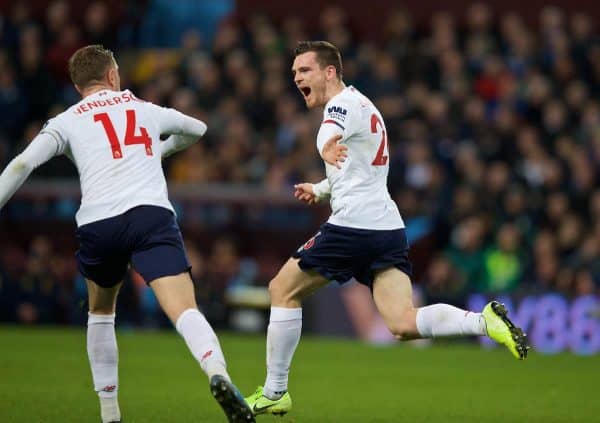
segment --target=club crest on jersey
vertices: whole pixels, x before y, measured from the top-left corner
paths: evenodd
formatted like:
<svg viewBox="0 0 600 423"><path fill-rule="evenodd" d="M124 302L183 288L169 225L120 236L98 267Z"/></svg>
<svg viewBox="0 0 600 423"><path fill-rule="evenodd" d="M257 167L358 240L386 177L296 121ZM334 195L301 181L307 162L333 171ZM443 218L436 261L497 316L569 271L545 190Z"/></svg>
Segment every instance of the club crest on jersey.
<svg viewBox="0 0 600 423"><path fill-rule="evenodd" d="M344 122L346 118L347 114L347 110L339 106L331 106L327 108L328 118L335 119Z"/></svg>

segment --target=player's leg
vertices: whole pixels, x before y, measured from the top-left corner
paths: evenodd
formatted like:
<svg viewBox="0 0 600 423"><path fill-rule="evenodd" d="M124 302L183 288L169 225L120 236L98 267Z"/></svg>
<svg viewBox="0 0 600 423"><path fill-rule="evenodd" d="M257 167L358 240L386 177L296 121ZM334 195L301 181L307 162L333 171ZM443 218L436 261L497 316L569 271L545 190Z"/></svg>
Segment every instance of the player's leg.
<svg viewBox="0 0 600 423"><path fill-rule="evenodd" d="M211 392L223 409L231 422L254 422L253 415L238 390L232 383L226 369L225 359L217 337L212 328L202 313L197 308L193 284L188 271L177 275L161 277L150 282L150 286L153 290L162 308L185 341L190 351L210 380Z"/></svg>
<svg viewBox="0 0 600 423"><path fill-rule="evenodd" d="M485 321L480 314L467 311L445 304L437 304L419 308L414 308L412 301L412 288L410 278L404 272L394 267L377 272L373 285L373 294L376 305L394 336L400 340L405 340L443 336L460 335L485 335Z"/></svg>
<svg viewBox="0 0 600 423"><path fill-rule="evenodd" d="M313 271L302 271L298 265L298 259L290 258L270 283L269 290L271 301L271 308L270 319L267 334L267 375L264 388L264 395L272 399L276 399L284 395L287 390L288 377L291 361L300 339L302 324L302 310L301 305L302 301L318 289L326 285L329 281L319 274Z"/></svg>
<svg viewBox="0 0 600 423"><path fill-rule="evenodd" d="M143 206L131 210L126 217L132 229L134 246L131 261L133 266L149 284L163 309L185 341L190 351L210 380L211 392L222 408L230 421L237 422L251 422L255 419L243 398L231 381L226 369L225 359L216 335L204 315L200 313L196 304L193 283L189 273L190 265L185 252L182 236L173 213L166 209L150 206Z"/></svg>
<svg viewBox="0 0 600 423"><path fill-rule="evenodd" d="M225 359L216 335L203 314L199 311L196 303L193 283L188 272L185 272L177 275L161 277L152 281L149 285L153 290L161 307L185 341L193 355L209 378L218 374L230 379L227 373Z"/></svg>
<svg viewBox="0 0 600 423"><path fill-rule="evenodd" d="M79 270L86 279L87 283L89 303L89 311L87 335L87 350L93 378L94 387L100 399L102 422L119 422L121 418L117 396L119 388L118 379L118 351L115 332L115 308L117 295L126 272L129 259L127 251L123 249L118 235L121 231L119 216L84 225L78 228L77 233L80 243L80 250L76 253Z"/></svg>
<svg viewBox="0 0 600 423"><path fill-rule="evenodd" d="M400 340L404 340L450 336L487 335L498 342L506 345L516 358L525 358L527 350L526 340L520 329L515 327L506 315L500 304L493 302L487 305L482 314L468 311L446 304L435 304L419 308L414 307L412 301L412 290L410 278L403 272L393 267L378 272L373 283L373 294L376 305L394 336Z"/></svg>
<svg viewBox="0 0 600 423"><path fill-rule="evenodd" d="M264 387L259 387L256 392L246 399L255 414L267 413L278 414L286 414L291 408L291 399L287 390L289 371L292 359L300 339L302 324L302 301L318 289L326 285L329 281L318 273L310 270L304 271L299 267L297 258L290 258L269 284L269 290L272 304L269 324L267 332L267 374Z"/></svg>
<svg viewBox="0 0 600 423"><path fill-rule="evenodd" d="M189 271L191 267L186 254L181 233L173 213L165 208L150 206L142 206L130 210L126 215L126 220L130 229L132 249L131 264L153 290L163 310L184 339L193 355L209 378L216 374L222 375L229 380L222 351L216 336L212 328L197 308L193 283Z"/></svg>
<svg viewBox="0 0 600 423"><path fill-rule="evenodd" d="M116 299L121 286L121 282L111 287L103 287L90 280L86 279L88 289L89 307L87 334L87 350L93 378L94 388L99 395L102 423L119 422L121 417L118 401L118 351L115 332L115 313Z"/></svg>

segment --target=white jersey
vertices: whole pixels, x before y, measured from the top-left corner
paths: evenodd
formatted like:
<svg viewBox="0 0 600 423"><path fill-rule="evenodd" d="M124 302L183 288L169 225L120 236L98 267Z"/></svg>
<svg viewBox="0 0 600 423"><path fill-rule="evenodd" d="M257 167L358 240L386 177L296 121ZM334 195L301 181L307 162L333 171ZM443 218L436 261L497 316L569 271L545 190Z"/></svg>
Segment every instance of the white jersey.
<svg viewBox="0 0 600 423"><path fill-rule="evenodd" d="M324 109L324 116L317 139L319 152L327 140L337 133L344 134L341 142L348 147L346 160L339 169L326 163L326 172L330 190L332 213L328 221L332 224L346 227L377 230L390 230L404 228L404 224L397 207L387 190L387 179L389 168L389 161L386 129L382 116L372 102L353 87L349 86L328 101Z"/></svg>
<svg viewBox="0 0 600 423"><path fill-rule="evenodd" d="M82 194L81 205L76 215L77 226L119 215L134 207L142 205L152 205L174 210L168 198L166 181L163 173L159 143L161 134L177 134L181 132L186 116L175 110L161 107L139 100L129 90L121 91L102 90L85 98L48 122L40 133L50 135L56 142L56 155L70 153L79 173Z"/></svg>

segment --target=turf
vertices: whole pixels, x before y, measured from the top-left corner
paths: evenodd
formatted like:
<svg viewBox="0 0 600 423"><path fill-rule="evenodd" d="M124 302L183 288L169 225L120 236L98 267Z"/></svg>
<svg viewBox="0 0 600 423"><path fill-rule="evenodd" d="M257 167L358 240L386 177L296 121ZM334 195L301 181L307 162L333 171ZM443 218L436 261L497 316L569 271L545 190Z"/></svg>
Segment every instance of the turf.
<svg viewBox="0 0 600 423"><path fill-rule="evenodd" d="M305 337L300 344L292 370L290 388L294 404L294 410L285 417L259 416L260 422L600 422L600 402L597 397L600 372L600 357L578 357L568 354L545 356L532 353L526 362L518 362L501 349L485 351L474 345L436 343L434 347L419 349L407 346L375 347L349 341ZM91 378L85 351L85 331L81 329L26 329L0 326L0 422L98 422L97 398L91 390ZM172 332L147 332L119 331L118 338L120 353L120 400L125 422L225 422L224 418L208 391L207 382L181 340ZM220 334L222 346L229 361L230 372L238 386L246 395L264 380L264 337L226 334Z"/></svg>

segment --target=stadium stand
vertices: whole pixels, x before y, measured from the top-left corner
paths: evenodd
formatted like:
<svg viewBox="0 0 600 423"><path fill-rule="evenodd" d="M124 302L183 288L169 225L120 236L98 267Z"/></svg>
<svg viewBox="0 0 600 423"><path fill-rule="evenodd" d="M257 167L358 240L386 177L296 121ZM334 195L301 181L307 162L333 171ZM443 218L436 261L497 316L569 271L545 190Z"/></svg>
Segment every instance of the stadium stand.
<svg viewBox="0 0 600 423"><path fill-rule="evenodd" d="M391 150L390 189L408 225L418 281L426 300L464 303L467 293L533 293L557 291L570 298L600 292L600 101L600 41L592 18L583 11L568 14L550 5L539 12L539 24L528 23L517 13L496 14L485 4L473 4L463 15L435 12L425 24L416 22L406 8L391 9L376 40L357 38L351 19L337 6L322 10L317 31L296 15L274 21L260 11L239 19L232 2L170 2L169 27L159 18L163 1L94 1L90 3L59 0L48 2L8 2L0 17L0 165L5 166L37 133L46 120L78 100L66 74L66 60L79 46L97 42L114 49L122 70L123 84L142 98L206 120L209 129L203 141L164 163L189 246L200 305L213 323L226 325L228 310L222 301L229 286L264 285L281 263L327 214L325 206L312 211L291 204L292 185L297 181L319 181L324 172L314 144L320 114L306 112L290 77L290 53L297 39L324 38L339 46L344 56L344 78L374 99L386 120ZM0 320L28 323L74 323L81 320L85 290L72 256L76 243L70 236L78 195L71 190L77 170L65 159L55 160L34 172L33 179L0 215ZM140 277L133 274L121 301L120 317L129 324L166 325ZM210 3L223 6L211 10L210 27L188 18ZM55 195L48 195L44 183L58 183Z"/></svg>

